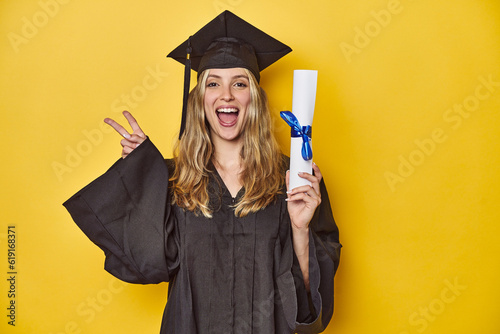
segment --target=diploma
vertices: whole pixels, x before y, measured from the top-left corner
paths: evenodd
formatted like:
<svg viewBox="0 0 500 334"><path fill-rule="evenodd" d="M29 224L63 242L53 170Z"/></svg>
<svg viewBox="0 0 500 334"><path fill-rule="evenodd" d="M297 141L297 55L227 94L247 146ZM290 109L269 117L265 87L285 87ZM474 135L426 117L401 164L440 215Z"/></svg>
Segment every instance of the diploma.
<svg viewBox="0 0 500 334"><path fill-rule="evenodd" d="M289 188L290 190L303 185L310 185L310 182L298 176L298 172L303 172L312 173L312 167L311 128L313 119L315 103L317 82L317 71L313 70L295 70L293 78L293 89L292 112L281 112L281 117L292 127L290 154L290 179Z"/></svg>

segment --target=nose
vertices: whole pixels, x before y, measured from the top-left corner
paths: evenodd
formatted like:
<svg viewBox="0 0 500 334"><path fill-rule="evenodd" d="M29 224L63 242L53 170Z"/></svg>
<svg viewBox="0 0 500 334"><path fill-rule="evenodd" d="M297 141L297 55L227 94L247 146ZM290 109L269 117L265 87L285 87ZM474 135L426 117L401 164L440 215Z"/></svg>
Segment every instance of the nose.
<svg viewBox="0 0 500 334"><path fill-rule="evenodd" d="M221 100L226 101L232 101L234 98L232 91L230 86L224 86L221 93Z"/></svg>

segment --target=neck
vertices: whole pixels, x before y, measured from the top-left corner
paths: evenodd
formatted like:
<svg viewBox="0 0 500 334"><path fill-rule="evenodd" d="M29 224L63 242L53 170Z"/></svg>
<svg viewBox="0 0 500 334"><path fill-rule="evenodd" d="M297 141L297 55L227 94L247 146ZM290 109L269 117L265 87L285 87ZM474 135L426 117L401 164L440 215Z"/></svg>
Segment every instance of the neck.
<svg viewBox="0 0 500 334"><path fill-rule="evenodd" d="M233 168L235 166L240 164L241 160L240 154L242 147L241 141L223 141L225 140L213 140L214 148L214 158L216 165L224 169L227 167Z"/></svg>
<svg viewBox="0 0 500 334"><path fill-rule="evenodd" d="M214 143L215 152L214 153L213 162L219 174L231 195L234 199L236 197L238 192L243 185L240 179L241 169L241 161L240 154L242 145L238 142L228 141L222 141Z"/></svg>

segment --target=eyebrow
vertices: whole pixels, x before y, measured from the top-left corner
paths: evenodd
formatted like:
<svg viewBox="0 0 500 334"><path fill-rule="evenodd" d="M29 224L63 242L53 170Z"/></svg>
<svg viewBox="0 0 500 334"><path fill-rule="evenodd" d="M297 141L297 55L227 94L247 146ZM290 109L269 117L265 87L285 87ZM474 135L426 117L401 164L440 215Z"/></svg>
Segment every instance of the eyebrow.
<svg viewBox="0 0 500 334"><path fill-rule="evenodd" d="M236 75L230 78L232 79L236 79L243 78L249 80L248 76L246 75L240 74L242 75ZM209 74L208 77L209 79L210 77L219 79L222 78L221 76L213 74Z"/></svg>

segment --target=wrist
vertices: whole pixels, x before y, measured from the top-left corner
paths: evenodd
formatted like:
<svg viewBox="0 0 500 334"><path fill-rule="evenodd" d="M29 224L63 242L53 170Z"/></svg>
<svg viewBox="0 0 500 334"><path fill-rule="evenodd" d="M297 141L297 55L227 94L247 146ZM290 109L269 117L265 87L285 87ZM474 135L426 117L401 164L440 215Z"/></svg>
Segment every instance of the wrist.
<svg viewBox="0 0 500 334"><path fill-rule="evenodd" d="M309 229L307 226L302 228L298 228L293 226L292 229L293 245L297 256L308 256L309 244Z"/></svg>
<svg viewBox="0 0 500 334"><path fill-rule="evenodd" d="M308 235L309 231L309 225L299 226L293 223L293 220L291 225L292 227L292 232L295 233L301 234Z"/></svg>

